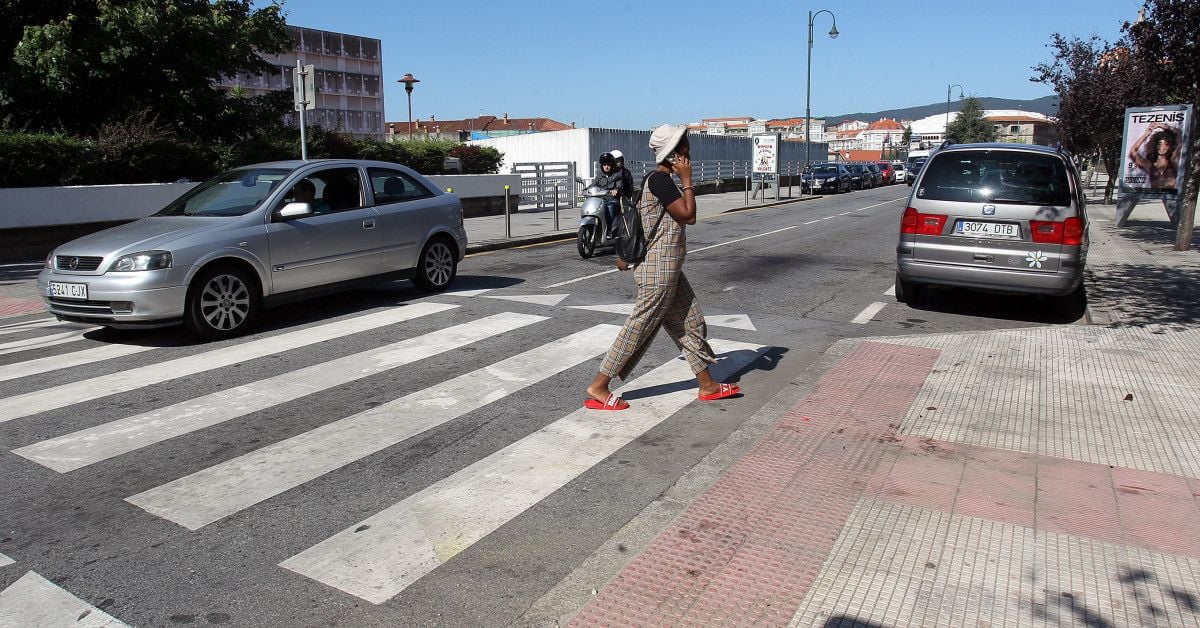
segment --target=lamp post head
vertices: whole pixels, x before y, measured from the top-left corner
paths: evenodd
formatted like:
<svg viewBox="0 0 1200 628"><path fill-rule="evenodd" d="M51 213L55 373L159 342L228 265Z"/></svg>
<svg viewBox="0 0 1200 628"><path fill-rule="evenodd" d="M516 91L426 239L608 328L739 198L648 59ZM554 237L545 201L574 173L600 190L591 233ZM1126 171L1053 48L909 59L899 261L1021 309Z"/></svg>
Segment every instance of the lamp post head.
<svg viewBox="0 0 1200 628"><path fill-rule="evenodd" d="M839 32L836 27L836 22L829 33L828 34L831 39L835 39L839 36Z"/></svg>
<svg viewBox="0 0 1200 628"><path fill-rule="evenodd" d="M405 73L405 75L397 81L404 84L406 93L410 93L413 91L413 85L420 82L420 80L415 78L411 73Z"/></svg>

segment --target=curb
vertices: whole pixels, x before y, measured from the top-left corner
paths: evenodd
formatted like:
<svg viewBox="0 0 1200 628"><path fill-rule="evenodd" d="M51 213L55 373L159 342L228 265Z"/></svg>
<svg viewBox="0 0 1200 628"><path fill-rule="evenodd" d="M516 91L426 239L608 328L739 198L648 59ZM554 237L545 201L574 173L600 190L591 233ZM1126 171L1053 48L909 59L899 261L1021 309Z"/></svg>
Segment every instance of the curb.
<svg viewBox="0 0 1200 628"><path fill-rule="evenodd" d="M465 254L469 255L523 246L570 240L576 238L577 234L573 231L568 232L541 234L502 240L490 240L477 243L469 243ZM812 196L810 197L789 199L775 202L728 209L712 215L719 215L802 202L820 199L824 196Z"/></svg>
<svg viewBox="0 0 1200 628"><path fill-rule="evenodd" d="M783 200L775 202L756 205L748 205L748 206L732 208L721 212L717 215L732 213L757 209L784 205L794 203L817 200L825 197L822 194L817 196L813 196Z"/></svg>
<svg viewBox="0 0 1200 628"><path fill-rule="evenodd" d="M466 253L468 255L530 245L569 240L577 238L577 233L573 232L567 232L542 234L502 240L491 240L468 245Z"/></svg>

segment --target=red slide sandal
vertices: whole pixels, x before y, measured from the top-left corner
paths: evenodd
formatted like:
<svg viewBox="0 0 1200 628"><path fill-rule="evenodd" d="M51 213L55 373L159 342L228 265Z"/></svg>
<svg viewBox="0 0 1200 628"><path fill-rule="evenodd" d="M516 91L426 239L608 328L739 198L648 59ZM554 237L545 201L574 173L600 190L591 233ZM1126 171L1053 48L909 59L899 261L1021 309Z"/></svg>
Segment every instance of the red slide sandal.
<svg viewBox="0 0 1200 628"><path fill-rule="evenodd" d="M611 392L605 402L600 402L599 400L592 398L585 400L584 407L590 409L608 411L615 411L627 409L631 406L624 400Z"/></svg>
<svg viewBox="0 0 1200 628"><path fill-rule="evenodd" d="M710 394L699 394L699 399L703 401L713 401L733 397L741 394L741 390L739 386L735 384L720 383L718 391Z"/></svg>

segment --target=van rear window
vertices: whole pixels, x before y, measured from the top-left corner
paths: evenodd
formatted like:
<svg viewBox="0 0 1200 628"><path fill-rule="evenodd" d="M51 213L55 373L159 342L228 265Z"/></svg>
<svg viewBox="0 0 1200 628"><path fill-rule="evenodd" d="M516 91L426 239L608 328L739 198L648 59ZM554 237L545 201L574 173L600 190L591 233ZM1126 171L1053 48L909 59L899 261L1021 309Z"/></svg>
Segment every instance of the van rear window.
<svg viewBox="0 0 1200 628"><path fill-rule="evenodd" d="M1071 191L1064 161L1056 156L1013 151L991 150L974 151L954 151L935 155L927 165L916 197L928 200L937 200L1040 205L1047 206L1068 206L1071 202Z"/></svg>

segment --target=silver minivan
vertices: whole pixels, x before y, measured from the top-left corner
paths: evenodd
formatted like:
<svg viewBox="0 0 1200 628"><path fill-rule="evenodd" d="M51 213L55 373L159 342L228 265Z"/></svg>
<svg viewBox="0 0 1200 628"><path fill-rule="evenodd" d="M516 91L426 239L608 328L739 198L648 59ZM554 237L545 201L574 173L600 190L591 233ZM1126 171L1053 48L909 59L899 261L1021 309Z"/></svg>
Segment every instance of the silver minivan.
<svg viewBox="0 0 1200 628"><path fill-rule="evenodd" d="M182 323L203 337L218 339L245 333L262 307L348 286L368 278L410 278L421 289L434 293L449 287L468 248L461 201L405 166L386 162L355 160L315 160L264 163L231 170L201 183L150 217L83 237L60 246L49 255L37 283L49 311L60 319L120 328L158 327Z"/></svg>
<svg viewBox="0 0 1200 628"><path fill-rule="evenodd" d="M910 304L918 298L923 287L932 285L1055 297L1055 311L1060 315L1078 311L1084 302L1083 278L1088 242L1084 197L1078 173L1068 155L1054 148L1031 145L997 144L947 145L932 154L918 174L902 217L897 250L896 299Z"/></svg>

